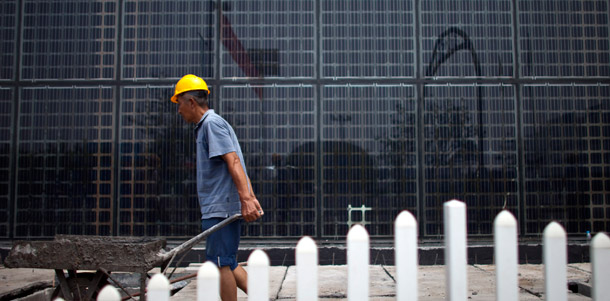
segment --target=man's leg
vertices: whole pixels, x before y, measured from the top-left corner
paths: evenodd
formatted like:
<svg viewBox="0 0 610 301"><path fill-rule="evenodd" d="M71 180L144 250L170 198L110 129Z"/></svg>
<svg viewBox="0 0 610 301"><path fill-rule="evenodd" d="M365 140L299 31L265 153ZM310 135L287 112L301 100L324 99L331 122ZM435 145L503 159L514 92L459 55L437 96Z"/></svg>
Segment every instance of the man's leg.
<svg viewBox="0 0 610 301"><path fill-rule="evenodd" d="M220 277L220 294L223 301L232 301L237 299L237 287L246 288L247 284L247 276L242 268L237 264L236 257L239 243L240 221L238 220L211 234L206 240L206 259L214 263L219 267ZM202 229L203 232L224 219L221 218L214 218L210 219L202 219ZM238 268L242 269L236 275L241 275L238 282L237 278L233 271Z"/></svg>
<svg viewBox="0 0 610 301"><path fill-rule="evenodd" d="M239 265L232 271L233 273L236 284L236 286L240 288L243 292L247 294L247 277L248 277L247 273L244 268L240 265Z"/></svg>
<svg viewBox="0 0 610 301"><path fill-rule="evenodd" d="M219 269L220 273L220 294L222 301L237 301L237 291L236 280L229 266L224 266Z"/></svg>

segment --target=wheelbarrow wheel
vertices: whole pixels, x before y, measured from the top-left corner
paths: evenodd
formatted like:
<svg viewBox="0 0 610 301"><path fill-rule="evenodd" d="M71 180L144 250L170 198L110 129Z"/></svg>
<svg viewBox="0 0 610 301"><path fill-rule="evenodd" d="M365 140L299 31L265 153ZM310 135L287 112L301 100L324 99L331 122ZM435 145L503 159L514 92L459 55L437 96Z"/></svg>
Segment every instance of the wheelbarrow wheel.
<svg viewBox="0 0 610 301"><path fill-rule="evenodd" d="M108 284L107 276L103 275L100 277L98 273L86 272L81 272L77 273L70 273L69 277L65 278L64 284L60 279L60 285L56 287L51 299L53 300L58 297L60 297L66 300L78 300L83 301L96 300L97 295L104 286ZM61 287L67 283L68 291ZM66 292L70 294L66 297Z"/></svg>

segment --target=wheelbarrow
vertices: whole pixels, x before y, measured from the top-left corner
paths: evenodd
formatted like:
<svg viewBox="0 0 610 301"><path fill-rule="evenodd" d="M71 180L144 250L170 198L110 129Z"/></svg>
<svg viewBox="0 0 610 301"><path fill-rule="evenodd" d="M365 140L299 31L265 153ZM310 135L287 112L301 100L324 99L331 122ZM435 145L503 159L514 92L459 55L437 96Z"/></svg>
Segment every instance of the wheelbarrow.
<svg viewBox="0 0 610 301"><path fill-rule="evenodd" d="M145 300L146 280L149 276L148 271L159 266L164 275L171 264L179 255L184 254L209 235L236 220L242 218L240 213L227 218L214 226L169 251L165 251L166 243L165 239L132 237L113 237L66 235L58 235L51 241L16 241L5 261L5 266L11 268L29 268L54 269L59 283L52 296L52 300L58 297L68 300L94 300L101 289L111 280L128 295L127 300L139 295L141 300ZM111 272L132 272L140 274L140 293L132 295L116 281L111 277ZM168 278L173 275L174 269Z"/></svg>

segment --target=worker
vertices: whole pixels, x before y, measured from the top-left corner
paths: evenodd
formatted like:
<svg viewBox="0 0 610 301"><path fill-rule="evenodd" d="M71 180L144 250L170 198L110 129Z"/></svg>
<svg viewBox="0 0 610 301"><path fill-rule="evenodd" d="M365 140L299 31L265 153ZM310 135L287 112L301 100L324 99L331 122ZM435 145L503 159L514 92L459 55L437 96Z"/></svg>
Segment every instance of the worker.
<svg viewBox="0 0 610 301"><path fill-rule="evenodd" d="M210 92L206 83L202 78L189 74L181 78L177 83L171 101L178 104L178 112L186 122L195 124L196 146L197 186L197 194L202 216L202 230L204 231L228 217L238 213L242 214L243 220L250 222L255 221L264 214L259 202L255 196L247 172L241 149L235 133L229 123L211 109L208 97ZM222 300L228 301L237 300L237 286L247 294L247 273L237 262L236 257L240 239L241 221L237 220L212 234L206 240L206 260L211 261L218 266L220 273L220 292Z"/></svg>

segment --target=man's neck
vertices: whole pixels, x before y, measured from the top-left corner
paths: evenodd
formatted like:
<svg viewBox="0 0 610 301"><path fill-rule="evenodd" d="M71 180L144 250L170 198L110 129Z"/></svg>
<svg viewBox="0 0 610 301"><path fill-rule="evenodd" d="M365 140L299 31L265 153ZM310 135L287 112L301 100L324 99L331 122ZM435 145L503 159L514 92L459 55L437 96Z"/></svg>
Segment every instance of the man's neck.
<svg viewBox="0 0 610 301"><path fill-rule="evenodd" d="M197 117L198 122L202 119L206 112L209 111L209 108L198 107L196 108L196 112L198 119Z"/></svg>

